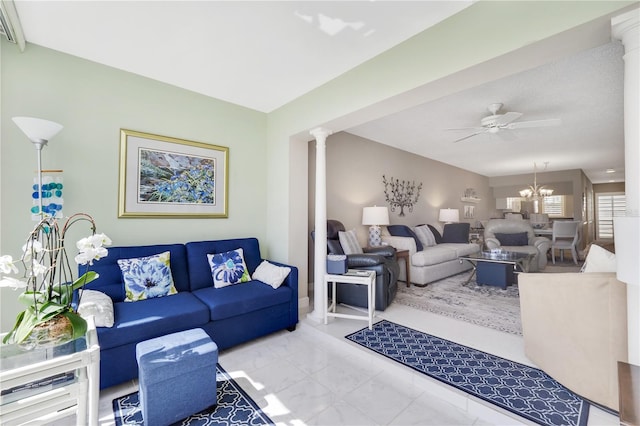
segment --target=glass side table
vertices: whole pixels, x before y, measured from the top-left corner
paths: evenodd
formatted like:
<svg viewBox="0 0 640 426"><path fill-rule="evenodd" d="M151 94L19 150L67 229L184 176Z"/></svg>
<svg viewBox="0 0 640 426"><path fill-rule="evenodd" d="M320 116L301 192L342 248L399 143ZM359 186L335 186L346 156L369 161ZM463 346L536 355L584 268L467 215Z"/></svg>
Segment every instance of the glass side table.
<svg viewBox="0 0 640 426"><path fill-rule="evenodd" d="M87 319L88 329L85 336L63 344L46 348L25 350L16 345L0 345L0 424L18 424L35 421L47 423L76 413L76 425L98 425L99 375L99 365L100 353L93 317Z"/></svg>

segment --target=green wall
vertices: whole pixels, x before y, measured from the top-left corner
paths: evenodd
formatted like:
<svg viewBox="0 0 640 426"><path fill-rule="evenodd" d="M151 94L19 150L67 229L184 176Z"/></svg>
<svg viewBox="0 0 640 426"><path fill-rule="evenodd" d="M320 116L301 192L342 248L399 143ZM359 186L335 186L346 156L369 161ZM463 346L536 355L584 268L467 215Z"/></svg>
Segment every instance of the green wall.
<svg viewBox="0 0 640 426"><path fill-rule="evenodd" d="M36 151L26 137L10 119L15 116L31 116L51 120L64 125L64 129L43 149L43 169L64 169L64 211L66 215L81 211L91 214L97 221L98 229L111 237L115 245L150 244L251 236L264 240L266 224L263 207L266 203L266 114L214 99L52 50L29 44L23 53L3 39L0 49L2 54L1 91L2 112L0 171L1 186L0 253L18 257L28 233L34 225L28 213L31 204L30 189L36 168ZM119 154L119 132L123 128L229 147L229 219L149 219L117 217ZM18 309L15 302L16 292L2 288L0 329L4 331L11 327ZM269 250L265 242L262 248L263 256Z"/></svg>

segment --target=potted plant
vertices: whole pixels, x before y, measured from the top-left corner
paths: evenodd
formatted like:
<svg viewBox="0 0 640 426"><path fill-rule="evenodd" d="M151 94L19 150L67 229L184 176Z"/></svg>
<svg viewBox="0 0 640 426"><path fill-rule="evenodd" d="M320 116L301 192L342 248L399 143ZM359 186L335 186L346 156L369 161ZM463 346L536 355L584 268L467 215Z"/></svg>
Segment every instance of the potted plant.
<svg viewBox="0 0 640 426"><path fill-rule="evenodd" d="M77 312L73 305L74 292L98 277L98 273L88 270L94 261L106 256L108 252L104 246L111 244L111 240L104 234L97 234L95 222L89 214L78 213L66 219L62 227L54 217L46 217L40 220L28 237L22 249L22 256L14 261L10 255L0 256L0 271L4 276L0 276L0 287L25 288L18 300L27 307L17 317L14 327L3 339L3 343L18 343L30 347L52 344L69 339L78 338L86 333L87 323ZM86 222L90 225L91 235L78 241L76 245L79 251L74 261L79 265L86 265L86 271L75 280L65 247L65 236L71 226L79 222ZM21 274L20 278L15 278L5 275L10 273Z"/></svg>

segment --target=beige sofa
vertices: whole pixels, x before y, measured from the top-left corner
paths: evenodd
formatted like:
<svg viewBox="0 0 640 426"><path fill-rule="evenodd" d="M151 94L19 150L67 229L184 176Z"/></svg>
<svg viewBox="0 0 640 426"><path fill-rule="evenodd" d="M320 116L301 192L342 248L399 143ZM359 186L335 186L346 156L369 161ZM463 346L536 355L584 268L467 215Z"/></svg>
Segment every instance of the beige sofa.
<svg viewBox="0 0 640 426"><path fill-rule="evenodd" d="M415 240L411 237L395 236L391 236L385 228L382 233L382 237L383 243L393 246L397 250L408 250L410 261L410 274L411 282L419 286L423 286L429 283L454 275L470 270L473 267L471 263L466 261L460 261L458 257L480 252L480 245L475 243L440 243L434 246L424 247L422 251L418 251ZM406 282L406 275L405 268L401 266L398 280ZM434 226L440 231L439 227Z"/></svg>
<svg viewBox="0 0 640 426"><path fill-rule="evenodd" d="M528 358L549 375L577 394L592 401L618 411L618 386L617 361L627 361L627 317L626 284L617 280L615 273L566 273L520 274L518 280L525 351Z"/></svg>

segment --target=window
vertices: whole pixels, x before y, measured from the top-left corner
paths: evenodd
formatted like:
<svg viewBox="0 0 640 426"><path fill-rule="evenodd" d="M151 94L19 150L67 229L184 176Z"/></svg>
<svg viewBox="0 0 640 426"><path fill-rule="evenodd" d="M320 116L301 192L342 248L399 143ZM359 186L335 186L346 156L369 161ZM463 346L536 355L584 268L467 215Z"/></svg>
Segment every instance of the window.
<svg viewBox="0 0 640 426"><path fill-rule="evenodd" d="M565 195L553 195L542 198L542 213L548 214L550 218L551 217L566 217L565 210Z"/></svg>
<svg viewBox="0 0 640 426"><path fill-rule="evenodd" d="M596 238L601 239L613 239L613 217L625 216L626 204L626 198L624 194L620 192L618 193L600 193L596 195Z"/></svg>

